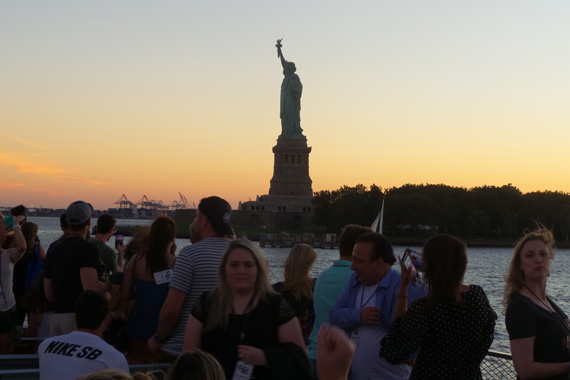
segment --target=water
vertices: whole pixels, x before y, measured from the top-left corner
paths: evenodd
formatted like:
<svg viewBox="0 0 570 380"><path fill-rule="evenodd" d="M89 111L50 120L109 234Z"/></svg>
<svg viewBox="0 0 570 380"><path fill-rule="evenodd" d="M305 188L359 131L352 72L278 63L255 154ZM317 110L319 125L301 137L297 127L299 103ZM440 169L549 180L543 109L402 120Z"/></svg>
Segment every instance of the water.
<svg viewBox="0 0 570 380"><path fill-rule="evenodd" d="M502 303L504 280L512 254L512 248L468 248L468 264L464 282L468 284L476 284L482 286L488 297L491 305L497 313L498 317L495 332L495 338L491 349L504 352L510 353L508 337L505 327ZM570 286L570 279L566 269L570 267L570 249L558 249L556 253L556 257L551 267L551 272L548 282L547 293L566 313L570 313L570 298L567 293ZM58 218L38 217L28 217L29 220L39 225L39 236L45 248L61 235ZM272 283L284 280L282 266L289 251L289 248L265 248L264 250L270 266L270 278ZM319 273L328 268L338 257L338 250L316 249L318 257L312 269L312 277L317 277ZM118 220L117 225L150 225L151 221L135 219L127 220ZM189 244L188 239L176 239L177 251ZM421 247L394 247L396 254L403 254L405 248L410 248L421 251ZM107 244L114 248L113 238ZM130 237L125 237L125 244L129 241ZM97 223L94 219L91 223Z"/></svg>

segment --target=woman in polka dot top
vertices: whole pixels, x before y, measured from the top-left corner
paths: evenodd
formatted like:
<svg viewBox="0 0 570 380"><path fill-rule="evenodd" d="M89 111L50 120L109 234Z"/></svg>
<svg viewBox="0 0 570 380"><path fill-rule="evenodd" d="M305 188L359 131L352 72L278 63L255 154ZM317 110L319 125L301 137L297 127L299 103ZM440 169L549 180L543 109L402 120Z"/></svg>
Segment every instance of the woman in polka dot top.
<svg viewBox="0 0 570 380"><path fill-rule="evenodd" d="M462 241L450 235L440 234L430 238L423 247L423 258L424 284L428 289L428 295L424 298L416 300L407 311L407 290L412 271L400 262L402 277L394 318L395 322L382 340L380 354L393 364L406 362L414 365L409 379L458 379L465 380L482 378L479 367L493 340L494 327L497 316L491 307L481 286L462 284L467 263L466 246Z"/></svg>

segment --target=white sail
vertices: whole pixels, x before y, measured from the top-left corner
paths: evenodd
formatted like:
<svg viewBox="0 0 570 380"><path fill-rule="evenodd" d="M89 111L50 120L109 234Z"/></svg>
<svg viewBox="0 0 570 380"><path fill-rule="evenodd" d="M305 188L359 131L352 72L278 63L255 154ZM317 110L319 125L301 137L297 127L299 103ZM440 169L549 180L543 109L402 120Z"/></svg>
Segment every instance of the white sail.
<svg viewBox="0 0 570 380"><path fill-rule="evenodd" d="M382 234L383 228L383 222L384 204L384 200L383 198L381 210L374 221L371 226L371 229L375 232Z"/></svg>

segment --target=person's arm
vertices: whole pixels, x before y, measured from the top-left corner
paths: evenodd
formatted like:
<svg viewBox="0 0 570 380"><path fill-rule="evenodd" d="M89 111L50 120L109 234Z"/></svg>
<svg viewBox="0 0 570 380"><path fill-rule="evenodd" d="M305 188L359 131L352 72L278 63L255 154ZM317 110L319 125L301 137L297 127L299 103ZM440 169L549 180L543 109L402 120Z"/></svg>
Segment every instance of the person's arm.
<svg viewBox="0 0 570 380"><path fill-rule="evenodd" d="M44 276L44 291L47 301L51 302L54 300L53 285L52 280L49 278L45 278Z"/></svg>
<svg viewBox="0 0 570 380"><path fill-rule="evenodd" d="M527 379L544 378L559 375L570 372L570 368L565 362L555 363L550 363L534 362L534 350L535 336L527 338L510 340L511 351L513 363L518 376L522 380Z"/></svg>
<svg viewBox="0 0 570 380"><path fill-rule="evenodd" d="M355 275L353 274L345 288L331 309L329 316L329 320L331 324L344 328L349 328L362 325L361 316L361 308L355 308L351 305L350 298L350 294L353 287L353 279Z"/></svg>
<svg viewBox="0 0 570 380"><path fill-rule="evenodd" d="M40 243L39 247L40 251L40 258L42 262L45 261L46 253L46 252L43 246Z"/></svg>
<svg viewBox="0 0 570 380"><path fill-rule="evenodd" d="M194 351L196 349L201 347L201 337L203 329L203 323L196 318L191 314L188 320L186 329L184 342L183 353L188 352Z"/></svg>
<svg viewBox="0 0 570 380"><path fill-rule="evenodd" d="M103 282L99 280L96 269L91 267L81 267L80 270L80 277L82 285L83 291L92 290L104 293L110 290L111 286L111 282L107 280Z"/></svg>
<svg viewBox="0 0 570 380"><path fill-rule="evenodd" d="M391 325L386 335L382 338L380 346L380 357L384 357L389 362L393 364L410 363L410 357L421 345L425 331L429 329L426 325L428 321L427 315L428 311L424 303L414 303L405 314ZM445 316L440 317L445 319Z"/></svg>
<svg viewBox="0 0 570 380"><path fill-rule="evenodd" d="M405 267L400 256L398 256L398 261L400 265L401 273L401 277L400 281L399 290L397 296L396 306L395 307L393 320L397 319L406 313L408 305L408 288L411 278L411 269Z"/></svg>
<svg viewBox="0 0 570 380"><path fill-rule="evenodd" d="M300 324L297 317L293 317L279 326L278 331L278 343L284 343L288 342L293 343L300 347L306 353L306 348L302 334ZM266 354L263 350L256 347L245 345L238 345L238 357L247 364L268 367L268 363ZM294 315L292 309L290 314Z"/></svg>
<svg viewBox="0 0 570 380"><path fill-rule="evenodd" d="M25 337L37 337L37 329L39 325L40 325L43 318L43 313L34 312L30 312L29 314L28 312L28 326L25 333Z"/></svg>
<svg viewBox="0 0 570 380"><path fill-rule="evenodd" d="M121 272L123 267L123 256L126 249L126 246L121 244L121 245L118 246L117 251L117 265L115 270L113 271L116 272Z"/></svg>
<svg viewBox="0 0 570 380"><path fill-rule="evenodd" d="M356 348L354 344L343 331L336 327L330 327L323 322L317 336L317 368L319 379L324 380L346 380L352 359Z"/></svg>
<svg viewBox="0 0 570 380"><path fill-rule="evenodd" d="M122 300L128 300L132 298L133 293L132 291L133 281L132 277L133 273L133 269L132 269L135 264L136 260L130 260L125 269L124 274L120 295Z"/></svg>
<svg viewBox="0 0 570 380"><path fill-rule="evenodd" d="M186 297L186 293L171 287L159 315L159 324L155 336L150 337L147 343L149 349L153 352L157 352L167 339L178 322L183 305Z"/></svg>
<svg viewBox="0 0 570 380"><path fill-rule="evenodd" d="M306 351L306 347L304 341L299 321L297 317L295 317L278 327L278 340L280 343L289 342L294 343Z"/></svg>
<svg viewBox="0 0 570 380"><path fill-rule="evenodd" d="M17 261L27 250L27 246L26 241L22 233L20 223L25 217L21 215L14 218L14 240L16 244L17 253L11 257L13 262Z"/></svg>

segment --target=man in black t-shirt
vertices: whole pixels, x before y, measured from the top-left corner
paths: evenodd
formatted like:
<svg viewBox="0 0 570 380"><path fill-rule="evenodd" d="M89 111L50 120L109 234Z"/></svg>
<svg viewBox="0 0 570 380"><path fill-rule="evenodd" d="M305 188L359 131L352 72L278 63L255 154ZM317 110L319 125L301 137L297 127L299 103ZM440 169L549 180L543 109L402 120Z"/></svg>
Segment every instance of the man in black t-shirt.
<svg viewBox="0 0 570 380"><path fill-rule="evenodd" d="M53 302L54 313L50 322L50 335L61 335L69 333L77 328L73 315L77 298L83 291L90 290L105 292L110 289L110 282L98 279L98 270L100 266L100 258L96 247L86 240L90 225L92 209L91 205L82 201L77 201L69 205L66 211L66 219L69 226L69 233L67 238L52 249L46 259L44 285L47 299Z"/></svg>

